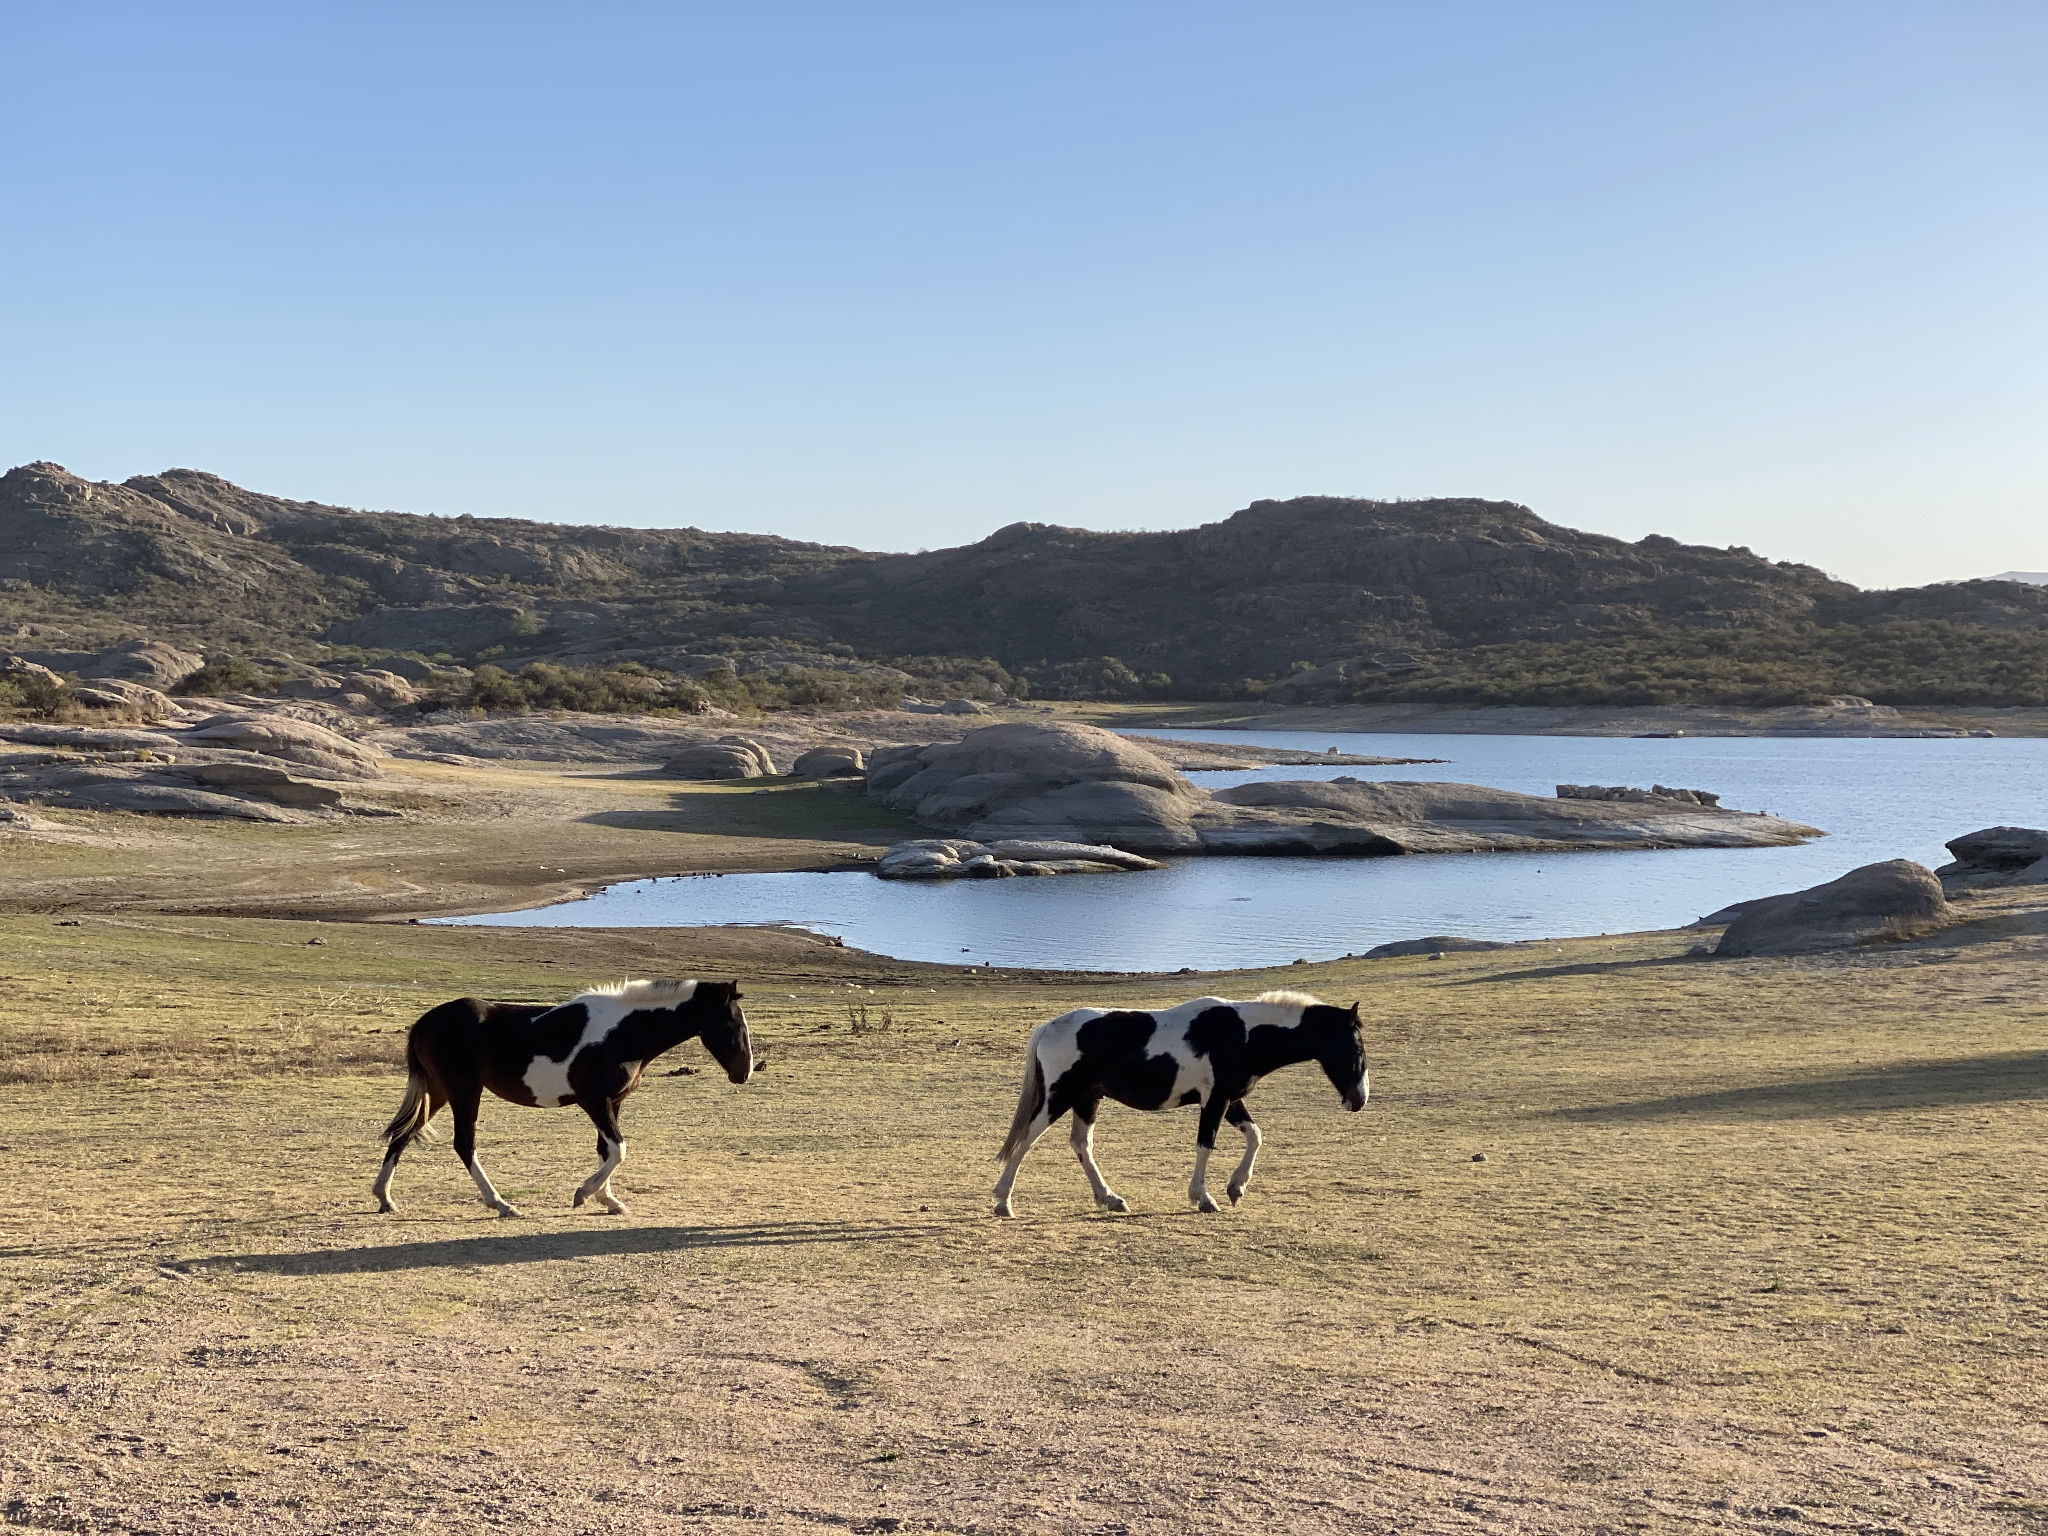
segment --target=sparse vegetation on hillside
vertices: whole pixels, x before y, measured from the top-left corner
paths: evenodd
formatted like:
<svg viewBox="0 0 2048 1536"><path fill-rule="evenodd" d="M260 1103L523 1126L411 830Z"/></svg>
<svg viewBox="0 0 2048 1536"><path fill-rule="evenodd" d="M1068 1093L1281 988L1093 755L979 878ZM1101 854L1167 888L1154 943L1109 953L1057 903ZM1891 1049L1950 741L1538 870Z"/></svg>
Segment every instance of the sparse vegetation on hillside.
<svg viewBox="0 0 2048 1536"><path fill-rule="evenodd" d="M496 667L517 678L533 663L604 675L629 662L687 679L716 703L718 666L735 674L726 708L763 709L882 702L892 686L934 693L1107 699L1240 699L1336 663L1394 654L1422 662L1354 670L1333 698L1487 702L1781 702L1853 692L1891 703L2042 703L2048 589L2000 580L1865 593L1809 567L1652 536L1633 543L1555 526L1516 504L1456 498L1402 503L1322 497L1258 503L1220 522L1170 533L1107 533L1019 523L963 548L896 556L752 535L369 513L263 496L191 470L94 485L44 463L0 475L0 629L58 629L68 645L97 645L140 632L207 651L324 660L399 652ZM630 696L638 685L553 679L492 688L516 699Z"/></svg>
<svg viewBox="0 0 2048 1536"><path fill-rule="evenodd" d="M1858 695L1889 705L2048 705L2048 629L1991 630L1938 621L1795 628L1775 631L1657 631L1632 637L1551 644L1520 643L1435 654L1419 671L1348 678L1311 697L1326 702L1426 702L1478 704L1658 705L1700 703L1764 706L1818 703L1832 696Z"/></svg>
<svg viewBox="0 0 2048 1536"><path fill-rule="evenodd" d="M715 707L743 714L791 709L836 710L890 705L902 698L903 686L888 676L812 668L787 668L741 676L728 667L716 668L695 681L634 663L583 669L536 661L515 672L487 663L476 670L464 701L473 708L517 712L556 709L601 713L701 713Z"/></svg>
<svg viewBox="0 0 2048 1536"><path fill-rule="evenodd" d="M212 697L230 693L264 694L274 690L277 680L254 662L237 655L220 655L209 659L206 665L179 684L175 692L196 697Z"/></svg>

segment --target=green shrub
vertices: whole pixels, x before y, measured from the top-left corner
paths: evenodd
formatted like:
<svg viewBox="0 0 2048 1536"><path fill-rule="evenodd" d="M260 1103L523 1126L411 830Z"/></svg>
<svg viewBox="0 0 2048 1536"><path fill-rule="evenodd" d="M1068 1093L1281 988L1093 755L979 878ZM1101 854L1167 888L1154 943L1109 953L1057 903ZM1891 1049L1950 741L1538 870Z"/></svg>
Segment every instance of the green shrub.
<svg viewBox="0 0 2048 1536"><path fill-rule="evenodd" d="M488 663L475 670L465 701L473 707L518 712L540 709L558 709L600 713L642 713L672 710L701 713L708 702L702 690L685 681L632 664L577 671L554 663L534 661L515 674Z"/></svg>
<svg viewBox="0 0 2048 1536"><path fill-rule="evenodd" d="M0 674L0 710L42 718L54 717L67 701L67 691L62 684L34 673Z"/></svg>
<svg viewBox="0 0 2048 1536"><path fill-rule="evenodd" d="M277 680L247 659L235 656L222 656L210 660L199 670L179 683L174 691L187 696L208 697L231 693L266 694L274 691Z"/></svg>

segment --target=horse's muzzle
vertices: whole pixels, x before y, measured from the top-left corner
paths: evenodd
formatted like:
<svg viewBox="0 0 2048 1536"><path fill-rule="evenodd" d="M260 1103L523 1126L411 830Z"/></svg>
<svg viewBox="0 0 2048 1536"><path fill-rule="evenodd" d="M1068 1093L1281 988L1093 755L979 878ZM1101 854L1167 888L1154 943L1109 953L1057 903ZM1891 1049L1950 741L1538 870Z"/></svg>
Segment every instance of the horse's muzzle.
<svg viewBox="0 0 2048 1536"><path fill-rule="evenodd" d="M1342 1100L1347 1110L1354 1113L1361 1111L1367 1104L1367 1095L1361 1091L1347 1091L1342 1096Z"/></svg>

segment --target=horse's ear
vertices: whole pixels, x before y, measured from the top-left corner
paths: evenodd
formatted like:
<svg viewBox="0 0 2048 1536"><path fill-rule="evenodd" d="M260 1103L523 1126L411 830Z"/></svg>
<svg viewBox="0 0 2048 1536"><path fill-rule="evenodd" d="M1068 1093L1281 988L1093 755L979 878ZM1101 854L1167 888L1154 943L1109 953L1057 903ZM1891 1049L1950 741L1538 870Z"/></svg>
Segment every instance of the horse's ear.
<svg viewBox="0 0 2048 1536"><path fill-rule="evenodd" d="M1349 1010L1354 1021L1360 1021L1360 1001L1354 1001Z"/></svg>

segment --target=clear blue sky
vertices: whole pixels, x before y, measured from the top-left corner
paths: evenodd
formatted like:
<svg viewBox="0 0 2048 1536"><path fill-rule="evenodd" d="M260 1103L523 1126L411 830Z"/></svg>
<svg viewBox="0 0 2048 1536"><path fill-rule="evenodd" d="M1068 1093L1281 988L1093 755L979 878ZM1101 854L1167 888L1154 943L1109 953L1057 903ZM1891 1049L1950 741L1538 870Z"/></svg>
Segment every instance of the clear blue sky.
<svg viewBox="0 0 2048 1536"><path fill-rule="evenodd" d="M878 548L940 547L1022 518L1099 527L1189 527L1263 497L1474 495L1522 500L1553 520L1633 538L1651 531L1810 561L1869 586L2048 567L2048 5L2026 3L1292 3L243 5L0 0L0 460L54 459L98 479L191 465L276 493L375 508L769 531Z"/></svg>

